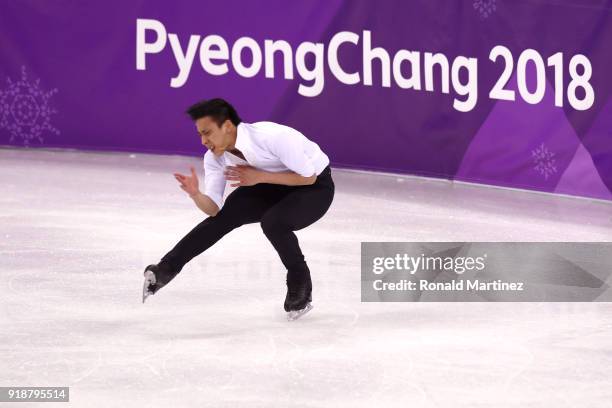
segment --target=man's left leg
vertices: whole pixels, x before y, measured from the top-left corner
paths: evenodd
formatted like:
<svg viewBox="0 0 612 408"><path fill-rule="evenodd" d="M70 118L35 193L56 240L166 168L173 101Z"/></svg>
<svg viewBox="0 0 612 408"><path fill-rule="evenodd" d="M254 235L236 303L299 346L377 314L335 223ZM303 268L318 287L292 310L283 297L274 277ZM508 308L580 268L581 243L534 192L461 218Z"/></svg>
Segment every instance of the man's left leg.
<svg viewBox="0 0 612 408"><path fill-rule="evenodd" d="M288 294L284 305L287 312L304 309L311 300L311 293L312 287L309 269L294 231L302 229L318 220L326 213L330 206L334 195L334 185L328 172L321 176L314 185L296 187L277 203L265 212L261 220L261 226L266 236L277 252L287 271L287 278Z"/></svg>

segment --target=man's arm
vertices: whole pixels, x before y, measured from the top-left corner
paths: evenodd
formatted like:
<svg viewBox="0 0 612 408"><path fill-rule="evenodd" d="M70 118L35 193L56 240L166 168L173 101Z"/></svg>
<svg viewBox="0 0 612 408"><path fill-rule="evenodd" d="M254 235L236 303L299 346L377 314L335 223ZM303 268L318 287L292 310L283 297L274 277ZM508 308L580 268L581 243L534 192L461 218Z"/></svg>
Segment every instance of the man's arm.
<svg viewBox="0 0 612 408"><path fill-rule="evenodd" d="M210 195L209 190L216 193L219 197L218 200L221 201L221 196L224 188L225 180L221 177L221 181L224 185L219 187L221 191L217 191L213 188L209 189L205 189L206 195L199 190L199 183L197 175L193 166L191 166L191 176L184 175L179 173L174 174L175 178L179 181L181 189L188 193L189 195L194 201L198 208L210 216L215 216L219 211L220 207L214 199ZM209 177L209 181L213 184L217 181Z"/></svg>
<svg viewBox="0 0 612 408"><path fill-rule="evenodd" d="M287 131L270 136L269 151L276 156L287 168L290 172L295 173L296 177L284 178L284 176L279 176L283 182L278 184L297 185L307 185L315 183L317 177L314 166L306 155L304 149L304 145L307 141L306 137L302 134L294 129L286 127ZM277 173L273 173L270 183L275 183Z"/></svg>
<svg viewBox="0 0 612 408"><path fill-rule="evenodd" d="M242 186L251 186L260 183L264 183L286 185L292 186L309 185L314 184L317 178L314 172L312 176L306 177L292 171L278 172L269 172L246 165L239 165L237 166L227 166L224 173L227 180L231 182L231 187Z"/></svg>
<svg viewBox="0 0 612 408"><path fill-rule="evenodd" d="M294 186L305 185L310 185L314 184L317 178L316 173L309 177L305 177L301 175L291 171L281 172L273 172L261 171L261 183L279 184L286 185Z"/></svg>
<svg viewBox="0 0 612 408"><path fill-rule="evenodd" d="M215 216L219 212L219 208L215 202L211 198L204 194L198 191L194 195L190 194L190 196L193 200L198 208L208 215L211 216Z"/></svg>

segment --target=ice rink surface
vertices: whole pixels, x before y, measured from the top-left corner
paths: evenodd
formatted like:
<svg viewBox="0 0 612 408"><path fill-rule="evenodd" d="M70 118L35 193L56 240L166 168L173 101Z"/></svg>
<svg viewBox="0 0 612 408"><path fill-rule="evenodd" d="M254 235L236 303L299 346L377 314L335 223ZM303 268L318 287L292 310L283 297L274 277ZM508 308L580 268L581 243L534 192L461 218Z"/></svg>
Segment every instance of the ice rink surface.
<svg viewBox="0 0 612 408"><path fill-rule="evenodd" d="M180 238L205 217L178 186L171 173L187 172L190 164L201 170L201 160L193 157L0 148L0 386L70 386L70 405L74 407L463 407L610 407L612 403L612 303L360 303L360 241L612 241L612 203L389 175L378 175L335 169L336 198L325 218L297 234L313 276L313 311L297 322L286 322L282 305L285 294L285 271L257 223L237 229L186 266L178 277L143 305L141 301L142 270L147 264L157 262ZM15 407L42 406L47 404L19 403Z"/></svg>

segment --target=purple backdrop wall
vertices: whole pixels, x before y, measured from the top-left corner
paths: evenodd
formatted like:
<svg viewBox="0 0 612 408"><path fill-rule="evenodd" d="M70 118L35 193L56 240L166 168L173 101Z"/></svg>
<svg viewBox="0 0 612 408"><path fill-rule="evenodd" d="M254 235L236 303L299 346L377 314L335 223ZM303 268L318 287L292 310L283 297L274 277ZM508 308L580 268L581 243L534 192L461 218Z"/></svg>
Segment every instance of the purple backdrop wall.
<svg viewBox="0 0 612 408"><path fill-rule="evenodd" d="M337 166L382 170L607 199L612 199L612 5L610 1L465 0L361 1L357 0L184 2L172 3L165 1L100 2L0 0L0 145L62 147L202 155L202 146L183 109L196 100L219 96L233 102L246 122L270 120L293 126L320 144ZM265 60L252 77L245 77L230 59L225 75L213 75L202 66L197 48L189 74L182 79L170 36L174 35L186 56L192 36L196 47L204 37L216 34L231 47L241 36L253 39L264 51L264 40L285 40L294 54L292 79L285 79L281 54L274 56L275 76L268 79L264 72ZM474 70L458 66L456 82L451 77L449 93L442 92L442 68L433 69L433 91L425 90L425 52L444 54L451 67L460 55L477 62ZM514 58L505 92L515 93L515 101L498 99L488 94L503 74L506 65L501 57L494 61L488 57L496 45L506 47ZM330 42L339 32L351 32L358 37L357 43L344 42L338 49L338 62L344 72L358 74L357 84L348 84L329 65ZM366 35L371 36L371 47L382 47L389 55L390 86L386 86L383 61L373 60L371 85L367 84L364 59ZM397 76L392 65L400 50L419 52L421 68L404 61ZM154 30L142 27L156 22L163 27L163 50L144 54L144 45L162 41ZM461 93L460 83L468 84L476 101L464 112L454 104L469 98ZM322 58L316 57L316 44L307 49L301 71L297 68L300 45L305 42L320 43ZM572 73L572 57L583 54L591 68L581 65ZM307 80L307 72L323 60L319 79ZM256 62L248 48L241 53L243 66ZM557 68L547 59L561 51L563 57ZM401 79L411 78L413 89L402 89ZM138 51L143 57L147 69L137 69ZM521 54L530 48L536 52L521 62ZM137 43L137 31L144 33L143 42ZM538 69L539 55L544 65Z"/></svg>

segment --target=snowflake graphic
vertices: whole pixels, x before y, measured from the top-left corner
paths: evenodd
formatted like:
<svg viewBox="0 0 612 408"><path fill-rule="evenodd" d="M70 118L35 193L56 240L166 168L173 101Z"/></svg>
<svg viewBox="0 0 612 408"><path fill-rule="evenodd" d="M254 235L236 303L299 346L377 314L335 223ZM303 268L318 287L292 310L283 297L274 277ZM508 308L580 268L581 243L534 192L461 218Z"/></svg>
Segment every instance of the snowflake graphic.
<svg viewBox="0 0 612 408"><path fill-rule="evenodd" d="M22 65L21 80L15 82L7 77L7 88L0 91L0 129L7 129L10 135L9 143L19 138L23 139L23 145L28 147L31 141L36 140L43 142L42 133L47 131L57 135L60 131L50 124L51 115L58 112L50 107L49 100L57 91L57 89L45 92L39 88L40 78L32 83L27 80L26 67Z"/></svg>
<svg viewBox="0 0 612 408"><path fill-rule="evenodd" d="M482 19L486 19L496 11L497 5L496 6L497 0L474 0L473 7L479 14Z"/></svg>
<svg viewBox="0 0 612 408"><path fill-rule="evenodd" d="M557 172L555 156L552 152L548 150L546 146L542 143L540 147L537 148L532 151L532 157L534 161L534 169L547 180L549 176Z"/></svg>

